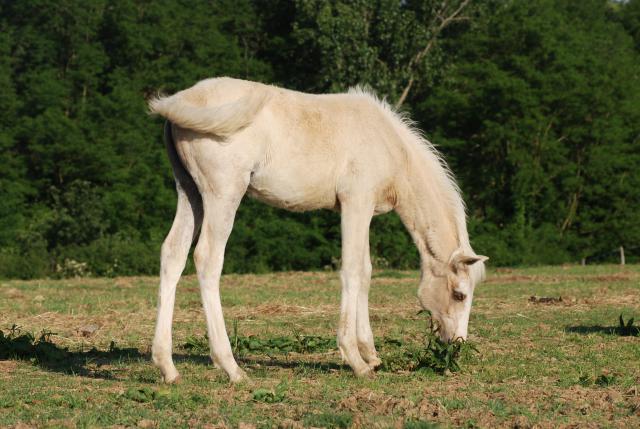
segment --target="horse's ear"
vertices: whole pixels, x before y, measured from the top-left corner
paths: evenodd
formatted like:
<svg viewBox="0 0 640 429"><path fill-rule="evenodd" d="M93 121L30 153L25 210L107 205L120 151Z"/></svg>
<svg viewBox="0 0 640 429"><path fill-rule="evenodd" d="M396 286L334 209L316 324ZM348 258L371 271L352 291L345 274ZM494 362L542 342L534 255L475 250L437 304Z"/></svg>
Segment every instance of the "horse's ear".
<svg viewBox="0 0 640 429"><path fill-rule="evenodd" d="M454 268L458 267L460 264L464 265L469 266L481 261L482 262L486 261L489 259L487 256L479 255L468 255L461 253L456 253L452 259L450 264Z"/></svg>

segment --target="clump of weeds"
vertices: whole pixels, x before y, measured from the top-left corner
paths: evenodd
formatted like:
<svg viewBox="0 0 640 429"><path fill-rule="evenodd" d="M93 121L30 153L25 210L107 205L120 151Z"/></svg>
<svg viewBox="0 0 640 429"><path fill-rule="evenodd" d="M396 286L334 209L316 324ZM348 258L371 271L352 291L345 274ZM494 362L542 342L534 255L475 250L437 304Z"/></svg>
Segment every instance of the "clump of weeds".
<svg viewBox="0 0 640 429"><path fill-rule="evenodd" d="M460 371L460 360L478 352L474 344L468 341L457 340L453 341L443 341L438 334L438 330L433 323L429 312L419 312L428 315L427 324L423 346L417 347L411 344L403 344L402 340L392 339L384 339L383 348L390 345L394 346L390 353L383 355L382 371L432 371L439 374L445 374Z"/></svg>
<svg viewBox="0 0 640 429"><path fill-rule="evenodd" d="M612 374L605 370L604 372L596 376L591 374L581 373L578 377L577 383L584 387L590 387L594 386L601 387L608 387L615 384L617 382L617 378L615 374Z"/></svg>
<svg viewBox="0 0 640 429"><path fill-rule="evenodd" d="M254 391L252 395L252 400L256 402L273 403L277 403L282 402L286 400L286 395L287 387L286 383L282 382L273 389L259 388Z"/></svg>
<svg viewBox="0 0 640 429"><path fill-rule="evenodd" d="M186 395L180 394L173 388L153 388L145 386L143 387L132 387L126 390L121 396L122 398L140 403L148 403L153 405L156 409L169 408L177 410L193 410L210 403L209 399L201 395L197 394Z"/></svg>
<svg viewBox="0 0 640 429"><path fill-rule="evenodd" d="M619 326L617 327L617 331L618 335L623 336L640 336L640 326L634 326L634 319L633 317L629 319L625 322L621 313L619 316Z"/></svg>

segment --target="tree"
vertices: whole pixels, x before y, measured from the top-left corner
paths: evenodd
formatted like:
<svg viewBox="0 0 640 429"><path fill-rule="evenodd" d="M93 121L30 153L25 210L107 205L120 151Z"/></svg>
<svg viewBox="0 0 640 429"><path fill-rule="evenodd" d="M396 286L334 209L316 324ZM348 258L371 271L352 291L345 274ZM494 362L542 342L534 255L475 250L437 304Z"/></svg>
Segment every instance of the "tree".
<svg viewBox="0 0 640 429"><path fill-rule="evenodd" d="M637 166L637 145L632 144L637 133L639 84L636 67L638 59L621 27L607 19L607 3L602 1L583 2L578 8L574 2L554 1L511 2L498 7L477 27L450 46L457 54L456 66L446 79L420 107L426 124L430 124L460 176L472 214L483 224L494 225L505 232L502 246L495 238L496 232L491 227L480 240L484 246L493 246L494 252L504 249L501 262L524 263L570 260L571 255L601 256L617 243L630 245L637 240L639 231L627 222L636 222L638 192L632 172ZM610 210L626 200L630 211ZM521 254L512 260L515 249Z"/></svg>

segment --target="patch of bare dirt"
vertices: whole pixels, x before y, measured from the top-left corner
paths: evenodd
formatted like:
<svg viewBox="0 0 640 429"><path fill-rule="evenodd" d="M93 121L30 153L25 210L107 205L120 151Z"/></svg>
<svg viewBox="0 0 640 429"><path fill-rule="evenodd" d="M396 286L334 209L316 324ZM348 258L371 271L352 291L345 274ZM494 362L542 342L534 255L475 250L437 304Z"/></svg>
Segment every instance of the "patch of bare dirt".
<svg viewBox="0 0 640 429"><path fill-rule="evenodd" d="M394 412L398 412L405 414L410 410L415 408L415 404L411 400L401 397L391 396L380 392L376 392L369 389L361 389L350 396L342 400L338 405L338 409L353 412L357 411L368 412L372 412L376 414L388 415Z"/></svg>
<svg viewBox="0 0 640 429"><path fill-rule="evenodd" d="M4 377L5 376L12 374L17 366L17 362L12 360L0 360L0 376Z"/></svg>
<svg viewBox="0 0 640 429"><path fill-rule="evenodd" d="M588 276L584 277L586 281L606 282L617 281L625 281L636 280L640 277L637 273L629 272L620 272L616 273L607 275L600 275Z"/></svg>
<svg viewBox="0 0 640 429"><path fill-rule="evenodd" d="M2 287L1 289L5 297L9 299L19 299L24 298L24 293L20 290L16 288L10 287Z"/></svg>
<svg viewBox="0 0 640 429"><path fill-rule="evenodd" d="M287 314L296 314L309 313L314 312L314 309L302 306L294 305L270 304L264 304L256 307L253 311L254 314L268 315Z"/></svg>

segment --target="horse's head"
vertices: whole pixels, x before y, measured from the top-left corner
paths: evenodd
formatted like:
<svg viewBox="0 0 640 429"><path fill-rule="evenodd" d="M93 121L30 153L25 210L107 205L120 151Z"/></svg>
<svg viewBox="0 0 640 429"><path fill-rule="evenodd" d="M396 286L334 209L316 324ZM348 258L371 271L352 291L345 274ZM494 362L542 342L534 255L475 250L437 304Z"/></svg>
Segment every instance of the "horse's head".
<svg viewBox="0 0 640 429"><path fill-rule="evenodd" d="M467 254L460 250L455 250L447 263L433 262L429 271L424 271L418 292L418 298L423 309L430 311L433 319L438 324L438 331L441 339L446 341L459 339L466 340L469 319L475 285L481 281L484 275L484 262L488 257L472 254Z"/></svg>

